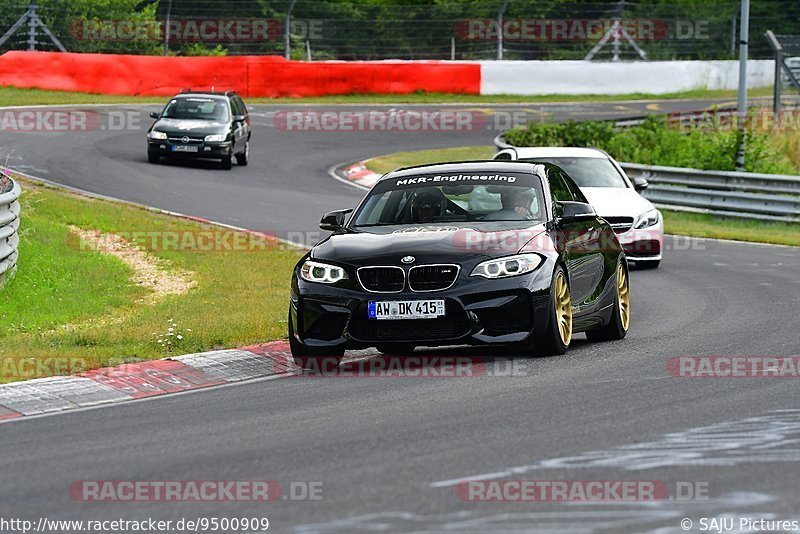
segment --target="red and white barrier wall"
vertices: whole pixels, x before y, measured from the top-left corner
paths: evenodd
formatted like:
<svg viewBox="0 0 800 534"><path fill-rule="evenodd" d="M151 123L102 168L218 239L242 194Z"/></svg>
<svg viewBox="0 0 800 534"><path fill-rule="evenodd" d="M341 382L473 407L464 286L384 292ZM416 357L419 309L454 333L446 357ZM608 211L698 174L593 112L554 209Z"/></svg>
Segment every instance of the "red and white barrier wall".
<svg viewBox="0 0 800 534"><path fill-rule="evenodd" d="M658 61L616 62L562 61L493 61L481 63L481 94L523 94L527 95L564 94L576 95L587 94L630 94L634 93L663 94L699 89L734 89L738 88L739 70L738 61ZM748 65L748 87L766 87L772 84L774 77L774 60L749 60Z"/></svg>
<svg viewBox="0 0 800 534"><path fill-rule="evenodd" d="M294 97L348 94L405 94L417 92L464 94L623 94L638 93L661 94L696 89L735 89L738 82L738 63L734 61L688 61L600 63L581 61L505 61L467 62L435 61L314 62L290 61L274 56L178 57L32 52L13 51L0 55L0 85L30 88L121 95L171 96L184 88L227 90L234 89L246 97ZM748 83L750 87L770 86L773 79L773 60L753 60L749 62Z"/></svg>

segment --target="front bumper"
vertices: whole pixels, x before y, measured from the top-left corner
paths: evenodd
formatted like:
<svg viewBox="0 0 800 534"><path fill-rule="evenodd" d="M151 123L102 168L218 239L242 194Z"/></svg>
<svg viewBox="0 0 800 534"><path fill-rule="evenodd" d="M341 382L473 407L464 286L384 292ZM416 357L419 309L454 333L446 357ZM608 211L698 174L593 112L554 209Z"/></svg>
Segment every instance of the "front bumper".
<svg viewBox="0 0 800 534"><path fill-rule="evenodd" d="M488 280L472 277L461 277L454 287L447 290L423 293L405 291L401 293L380 294L310 283L293 279L290 318L297 341L309 347L358 349L389 343L404 343L425 346L474 345L520 342L532 335L543 332L547 326L550 294L550 270L543 265L533 273L501 280ZM445 299L445 315L436 319L375 320L367 318L367 302L372 301L407 300Z"/></svg>
<svg viewBox="0 0 800 534"><path fill-rule="evenodd" d="M188 158L219 158L232 156L233 150L231 142L213 143L194 143L188 144L178 143L167 140L156 140L148 139L148 152L162 156L172 156ZM182 147L196 147L197 151L183 151Z"/></svg>
<svg viewBox="0 0 800 534"><path fill-rule="evenodd" d="M627 259L632 262L641 261L654 261L661 260L664 243L664 235L663 220L660 216L658 223L652 227L641 229L632 229L617 235L618 239L626 254Z"/></svg>

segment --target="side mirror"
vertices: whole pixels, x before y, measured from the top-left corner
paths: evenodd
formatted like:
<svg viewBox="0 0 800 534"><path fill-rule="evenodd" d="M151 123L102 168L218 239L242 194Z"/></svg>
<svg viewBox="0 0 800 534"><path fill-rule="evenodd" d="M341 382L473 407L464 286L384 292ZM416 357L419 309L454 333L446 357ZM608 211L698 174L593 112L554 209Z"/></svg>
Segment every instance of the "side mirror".
<svg viewBox="0 0 800 534"><path fill-rule="evenodd" d="M244 115L234 115L232 120L234 121L232 122L242 122L246 120L246 116Z"/></svg>
<svg viewBox="0 0 800 534"><path fill-rule="evenodd" d="M158 119L160 116L161 115L157 112L150 112L149 115L151 118Z"/></svg>
<svg viewBox="0 0 800 534"><path fill-rule="evenodd" d="M564 222L570 222L597 217L594 209L590 204L579 202L574 202L564 201L557 204L557 212L560 213L560 219Z"/></svg>
<svg viewBox="0 0 800 534"><path fill-rule="evenodd" d="M634 177L633 180L634 189L638 192L643 191L648 188L649 184L648 180L643 177Z"/></svg>
<svg viewBox="0 0 800 534"><path fill-rule="evenodd" d="M343 209L326 213L322 218L319 225L320 229L333 232L339 230L344 226L346 217L347 214L353 211L352 209Z"/></svg>
<svg viewBox="0 0 800 534"><path fill-rule="evenodd" d="M517 155L515 151L510 149L503 149L498 152L493 156L492 160L499 160L512 161L517 160Z"/></svg>

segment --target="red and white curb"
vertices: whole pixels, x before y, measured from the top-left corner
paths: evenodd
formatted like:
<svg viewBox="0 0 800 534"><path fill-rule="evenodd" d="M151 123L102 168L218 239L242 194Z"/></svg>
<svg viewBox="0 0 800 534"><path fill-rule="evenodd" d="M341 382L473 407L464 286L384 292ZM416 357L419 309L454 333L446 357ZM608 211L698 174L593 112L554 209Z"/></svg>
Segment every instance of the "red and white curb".
<svg viewBox="0 0 800 534"><path fill-rule="evenodd" d="M365 162L359 162L354 164L347 166L341 171L345 179L358 184L367 188L371 187L383 176L371 170L367 167Z"/></svg>
<svg viewBox="0 0 800 534"><path fill-rule="evenodd" d="M0 422L15 419L113 404L156 396L173 394L267 377L287 377L301 374L292 358L287 341L277 341L237 349L212 351L93 370L74 376L58 376L0 385ZM356 359L358 354L344 359Z"/></svg>

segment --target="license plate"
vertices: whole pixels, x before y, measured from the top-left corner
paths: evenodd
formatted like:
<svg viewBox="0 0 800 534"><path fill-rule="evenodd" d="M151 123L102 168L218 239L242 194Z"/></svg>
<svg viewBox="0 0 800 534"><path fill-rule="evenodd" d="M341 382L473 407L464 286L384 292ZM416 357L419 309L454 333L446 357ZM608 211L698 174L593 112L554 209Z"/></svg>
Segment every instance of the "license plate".
<svg viewBox="0 0 800 534"><path fill-rule="evenodd" d="M439 317L445 315L445 302L442 298L438 300L385 301L368 301L368 318L381 320L388 319L427 319Z"/></svg>
<svg viewBox="0 0 800 534"><path fill-rule="evenodd" d="M175 152L198 152L199 147L198 146L190 145L173 145L172 147L172 151Z"/></svg>

